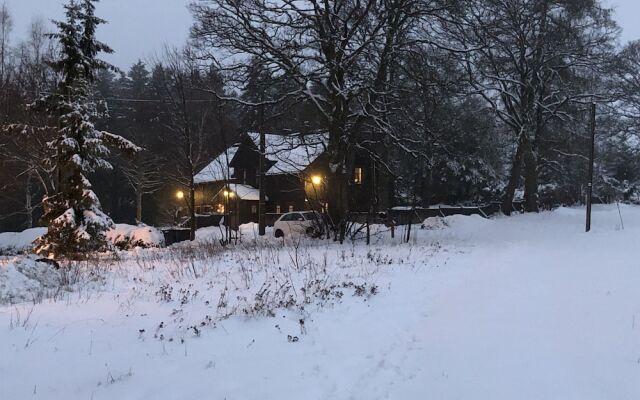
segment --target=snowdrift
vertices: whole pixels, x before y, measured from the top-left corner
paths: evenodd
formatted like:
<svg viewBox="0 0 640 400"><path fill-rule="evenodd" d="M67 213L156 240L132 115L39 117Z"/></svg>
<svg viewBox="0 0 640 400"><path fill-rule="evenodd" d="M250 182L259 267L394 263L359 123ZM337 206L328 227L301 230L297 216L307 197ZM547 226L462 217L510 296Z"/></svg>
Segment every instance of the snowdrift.
<svg viewBox="0 0 640 400"><path fill-rule="evenodd" d="M51 264L43 262L39 262L31 258L14 258L4 262L5 265L0 264L0 304L7 303L11 304L28 301L36 302L44 297L48 291L53 291L64 286L65 278L62 270L57 269Z"/></svg>

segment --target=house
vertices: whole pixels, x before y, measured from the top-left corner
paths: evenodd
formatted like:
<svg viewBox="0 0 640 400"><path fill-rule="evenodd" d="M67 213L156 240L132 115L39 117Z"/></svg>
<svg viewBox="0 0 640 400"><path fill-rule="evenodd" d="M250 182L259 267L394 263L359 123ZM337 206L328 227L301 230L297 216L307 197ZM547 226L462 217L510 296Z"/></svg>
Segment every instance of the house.
<svg viewBox="0 0 640 400"><path fill-rule="evenodd" d="M264 161L265 175L264 189L266 198L265 207L267 224L272 224L280 214L296 210L309 210L326 211L331 200L327 198L326 182L329 170L326 151L328 139L327 134L265 134L265 157ZM196 190L196 213L200 215L229 215L238 218L239 223L258 222L259 193L258 186L260 155L260 133L248 133L243 135L240 141L230 146L213 160L195 176ZM351 210L356 211L368 211L373 191L374 180L370 163L364 158L357 161L353 173L353 198Z"/></svg>

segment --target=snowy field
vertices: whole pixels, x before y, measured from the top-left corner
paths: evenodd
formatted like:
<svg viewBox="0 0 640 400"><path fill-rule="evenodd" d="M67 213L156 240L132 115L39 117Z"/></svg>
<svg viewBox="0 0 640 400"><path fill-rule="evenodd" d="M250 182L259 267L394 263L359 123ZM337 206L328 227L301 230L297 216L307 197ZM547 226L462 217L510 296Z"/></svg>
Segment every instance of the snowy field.
<svg viewBox="0 0 640 400"><path fill-rule="evenodd" d="M27 256L0 258L0 325L0 399L226 399L230 400L303 399L640 399L640 207L621 206L622 222L616 206L597 206L594 213L593 232L584 234L584 209L561 209L553 212L491 219L457 216L427 223L427 229L414 228L412 244L401 244L382 231L370 248L362 243L340 245L317 241L286 243L272 240L256 243L247 234L242 245L224 251L202 236L198 245L130 251L102 261L71 266L67 273L45 270Z"/></svg>

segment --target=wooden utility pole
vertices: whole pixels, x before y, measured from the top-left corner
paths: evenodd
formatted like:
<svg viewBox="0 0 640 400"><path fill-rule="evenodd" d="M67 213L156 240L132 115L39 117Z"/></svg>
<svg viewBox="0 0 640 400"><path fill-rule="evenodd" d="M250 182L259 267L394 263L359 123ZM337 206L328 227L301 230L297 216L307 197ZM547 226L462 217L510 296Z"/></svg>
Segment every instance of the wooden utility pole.
<svg viewBox="0 0 640 400"><path fill-rule="evenodd" d="M259 205L258 209L259 229L259 235L264 236L266 232L265 209L266 202L265 201L266 198L265 193L265 176L264 165L266 149L265 136L264 129L261 129L260 134L260 141L259 146L260 150L259 165L259 175L258 179L259 187ZM262 105L261 107L261 115L262 113Z"/></svg>
<svg viewBox="0 0 640 400"><path fill-rule="evenodd" d="M593 192L593 179L594 167L595 145L595 135L596 113L596 103L594 102L591 104L590 121L591 138L590 149L588 183L587 191L586 212L586 232L590 232L591 228L592 196Z"/></svg>

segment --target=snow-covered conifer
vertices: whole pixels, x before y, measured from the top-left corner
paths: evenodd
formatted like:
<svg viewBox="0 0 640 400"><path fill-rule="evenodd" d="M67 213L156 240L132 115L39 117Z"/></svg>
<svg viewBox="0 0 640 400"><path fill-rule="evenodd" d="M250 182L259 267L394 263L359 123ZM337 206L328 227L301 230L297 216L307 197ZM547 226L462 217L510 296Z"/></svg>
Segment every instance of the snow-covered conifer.
<svg viewBox="0 0 640 400"><path fill-rule="evenodd" d="M66 6L66 20L55 22L59 32L51 35L60 42L60 58L51 64L62 77L57 92L47 96L37 102L34 107L44 110L56 123L57 137L49 143L50 157L46 160L56 177L56 192L44 198L44 220L48 227L48 233L37 240L35 252L49 256L73 256L89 251L97 251L105 249L107 245L105 233L114 223L102 210L100 203L85 175L98 169L110 169L112 165L105 159L109 154L109 146L132 152L138 151L137 146L122 137L96 129L92 121L99 116L98 108L91 95L91 90L98 70L113 67L95 57L101 52L113 52L108 46L96 40L95 33L97 26L105 22L94 15L96 0L69 0Z"/></svg>

